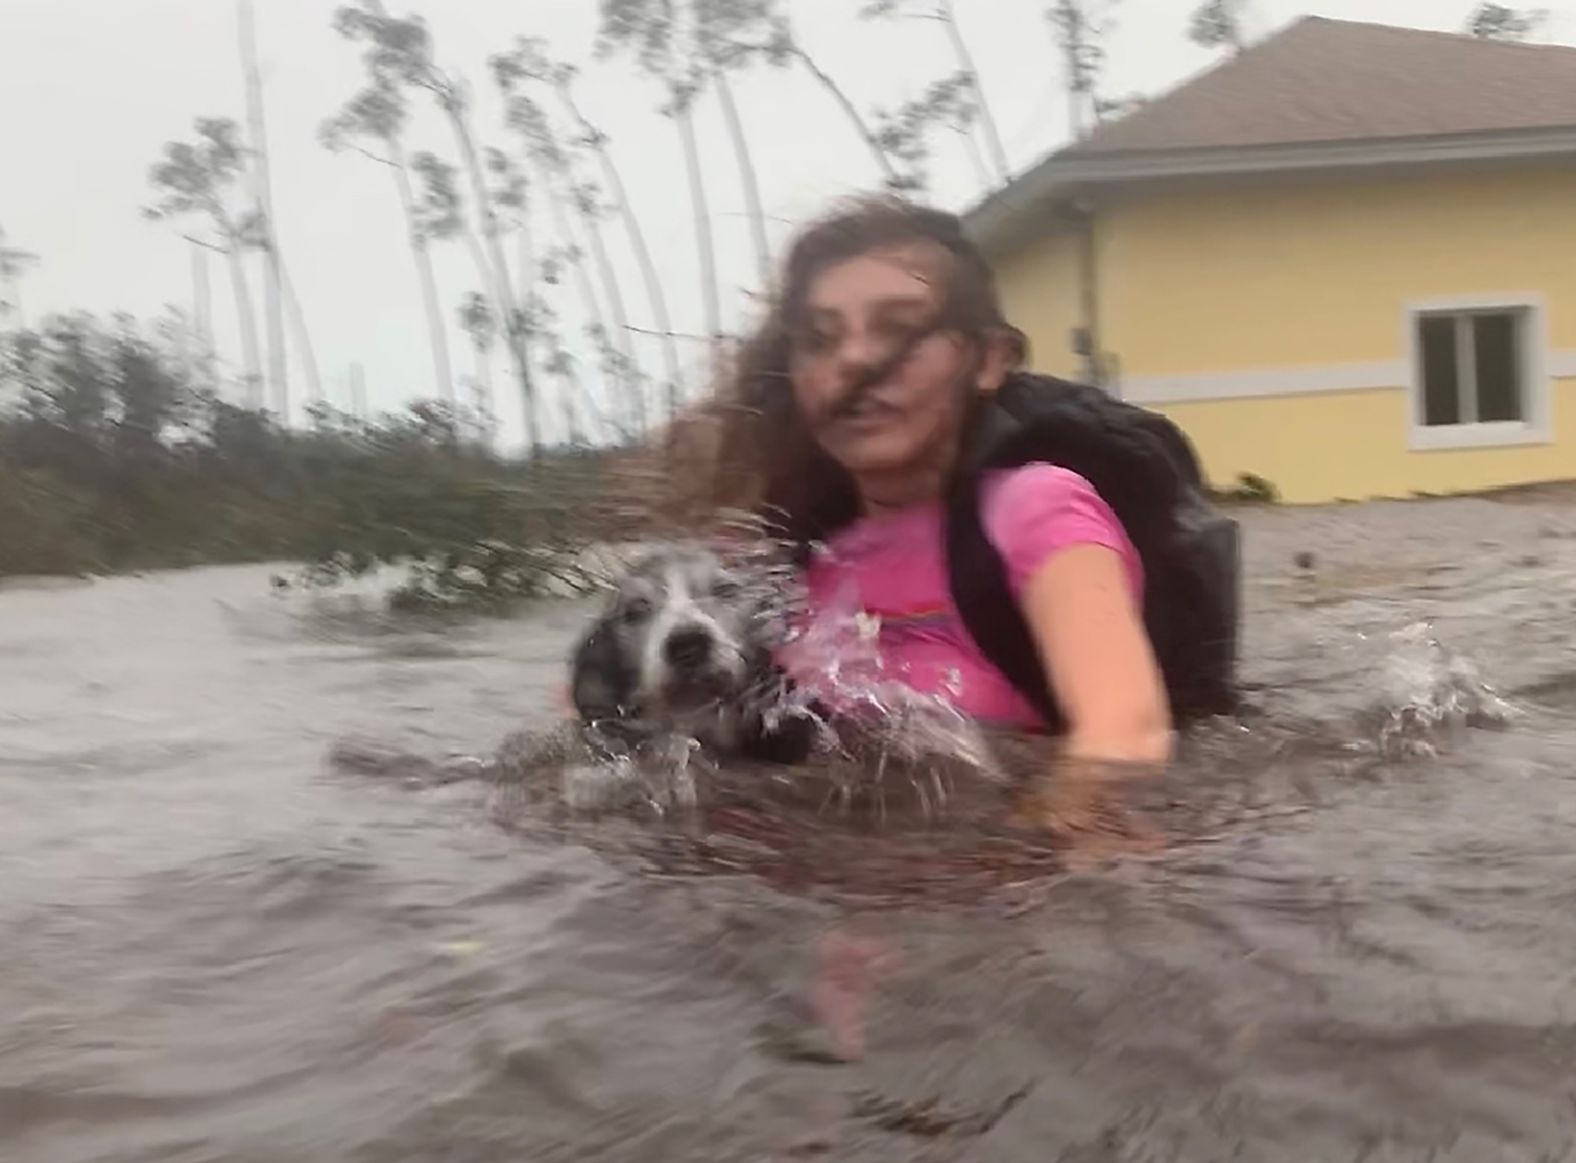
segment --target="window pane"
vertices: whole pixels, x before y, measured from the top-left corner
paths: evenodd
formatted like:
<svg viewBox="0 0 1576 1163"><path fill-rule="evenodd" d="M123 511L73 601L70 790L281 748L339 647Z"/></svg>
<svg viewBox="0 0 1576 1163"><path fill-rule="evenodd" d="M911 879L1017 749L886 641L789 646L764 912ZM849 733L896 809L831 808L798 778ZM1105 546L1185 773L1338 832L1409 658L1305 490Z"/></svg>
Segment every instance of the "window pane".
<svg viewBox="0 0 1576 1163"><path fill-rule="evenodd" d="M1423 368L1423 423L1430 426L1458 424L1460 419L1454 316L1424 316L1419 320Z"/></svg>
<svg viewBox="0 0 1576 1163"><path fill-rule="evenodd" d="M1475 331L1477 404L1478 420L1484 422L1523 420L1521 377L1518 343L1520 316L1516 314L1477 315L1474 320Z"/></svg>

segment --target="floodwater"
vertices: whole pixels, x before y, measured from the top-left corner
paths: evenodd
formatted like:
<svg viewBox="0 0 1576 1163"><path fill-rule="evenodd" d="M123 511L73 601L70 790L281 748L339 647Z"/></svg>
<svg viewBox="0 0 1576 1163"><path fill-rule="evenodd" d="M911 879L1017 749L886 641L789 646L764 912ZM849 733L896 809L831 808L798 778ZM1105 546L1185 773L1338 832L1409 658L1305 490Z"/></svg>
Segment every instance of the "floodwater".
<svg viewBox="0 0 1576 1163"><path fill-rule="evenodd" d="M1576 509L1560 494L1246 514L1249 614L1244 650L1256 711L1194 739L1164 785L1179 824L1165 853L942 895L858 895L860 854L879 865L887 839L875 832L841 848L849 865L797 883L740 869L664 868L643 845L663 824L608 820L568 828L501 823L483 783L432 784L337 770L327 756L347 736L426 756L485 752L511 731L554 716L566 646L587 610L566 601L502 622L402 623L353 600L271 593L267 569L209 569L90 583L13 584L0 592L0 1151L7 1163L345 1163L630 1160L1336 1161L1576 1159ZM869 995L861 1060L812 1053L806 994L827 932L869 937L893 955Z"/></svg>

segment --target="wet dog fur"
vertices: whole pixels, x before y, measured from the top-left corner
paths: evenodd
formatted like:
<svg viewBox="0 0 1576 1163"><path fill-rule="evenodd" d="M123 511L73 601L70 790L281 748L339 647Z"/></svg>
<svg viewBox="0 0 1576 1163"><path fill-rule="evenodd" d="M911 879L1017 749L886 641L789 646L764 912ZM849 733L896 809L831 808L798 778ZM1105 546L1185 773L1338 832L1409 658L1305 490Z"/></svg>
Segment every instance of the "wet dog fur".
<svg viewBox="0 0 1576 1163"><path fill-rule="evenodd" d="M781 628L769 583L702 544L680 544L647 551L621 574L604 606L572 650L571 699L582 723L610 740L635 745L658 734L689 736L718 757L737 755L781 763L800 762L811 750L815 723L807 714L783 713L779 700L786 682L771 653Z"/></svg>

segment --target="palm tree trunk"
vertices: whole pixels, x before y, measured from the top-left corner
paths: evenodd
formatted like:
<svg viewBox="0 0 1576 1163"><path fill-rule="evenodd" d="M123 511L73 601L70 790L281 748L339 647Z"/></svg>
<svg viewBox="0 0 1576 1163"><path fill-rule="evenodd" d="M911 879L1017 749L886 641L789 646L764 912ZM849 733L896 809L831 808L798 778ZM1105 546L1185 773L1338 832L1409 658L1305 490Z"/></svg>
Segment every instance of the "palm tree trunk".
<svg viewBox="0 0 1576 1163"><path fill-rule="evenodd" d="M472 184L473 196L487 248L495 309L501 314L502 333L516 371L524 409L527 445L534 453L539 447L540 435L536 422L536 405L527 338L520 325L520 316L515 304L507 260L502 247L499 227L473 136L465 120L464 109L457 96L450 94L441 99Z"/></svg>
<svg viewBox="0 0 1576 1163"><path fill-rule="evenodd" d="M253 161L254 197L262 227L265 274L265 308L268 339L268 375L274 404L282 423L288 424L290 408L285 332L283 323L279 245L273 209L265 117L257 52L253 0L239 0L239 25L251 146Z"/></svg>
<svg viewBox="0 0 1576 1163"><path fill-rule="evenodd" d="M493 380L490 344L479 343L474 345L475 369L475 397L474 406L478 414L478 425L483 446L489 450L495 447L496 415L496 399Z"/></svg>
<svg viewBox="0 0 1576 1163"><path fill-rule="evenodd" d="M528 199L520 208L518 249L517 253L518 265L517 297L523 326L533 342L539 338L544 321L537 309L536 279L538 266L535 251L534 234L531 222L530 203ZM543 398L538 405L543 414L551 407L546 398L555 386L550 374L540 385ZM528 418L527 423L537 423L535 419Z"/></svg>
<svg viewBox="0 0 1576 1163"><path fill-rule="evenodd" d="M434 367L435 385L444 401L454 407L458 407L446 327L440 307L435 275L427 242L418 221L415 198L402 148L397 141L389 140L390 160L406 222L428 329Z"/></svg>
<svg viewBox="0 0 1576 1163"><path fill-rule="evenodd" d="M385 140L409 231L410 243L415 261L432 348L436 385L445 401L457 410L458 399L454 381L446 327L439 303L436 282L426 238L420 226L403 147L397 137L389 136ZM367 8L380 18L387 19L388 14L381 0L367 0Z"/></svg>
<svg viewBox="0 0 1576 1163"><path fill-rule="evenodd" d="M666 298L641 226L603 135L583 114L575 103L568 82L563 80L557 87L567 111L584 132L598 158L604 178L617 203L625 229L635 254L656 328L660 332L666 364L670 397L676 391L682 372Z"/></svg>
<svg viewBox="0 0 1576 1163"><path fill-rule="evenodd" d="M555 233L574 250L571 264L579 295L590 326L598 338L600 360L605 372L609 361L610 347L606 322L579 247L575 243L569 220L561 200L549 182L543 182L542 187L546 190ZM627 437L627 432L621 433L618 425L611 420L606 409L597 404L588 384L581 400L582 412L588 415L594 414L605 429L611 429L615 435Z"/></svg>
<svg viewBox="0 0 1576 1163"><path fill-rule="evenodd" d="M563 405L564 421L568 442L574 447L583 447L586 442L575 405L576 399L573 391L564 391L563 396Z"/></svg>
<svg viewBox="0 0 1576 1163"><path fill-rule="evenodd" d="M254 310L238 243L232 238L226 253L231 274L233 292L235 297L244 371L244 398L246 407L259 411L264 410L263 385L260 363L259 344Z"/></svg>
<svg viewBox="0 0 1576 1163"><path fill-rule="evenodd" d="M205 371L210 371L214 350L212 326L212 303L207 262L208 245L189 238L192 261L193 287L193 320L199 352L199 360Z"/></svg>
<svg viewBox="0 0 1576 1163"><path fill-rule="evenodd" d="M756 172L738 110L724 72L718 69L712 76L720 106L734 149L740 171L740 175L757 263L758 276L762 290L770 286L772 274L770 249L765 226L765 215Z"/></svg>
<svg viewBox="0 0 1576 1163"><path fill-rule="evenodd" d="M320 403L325 400L315 351L300 303L296 295L287 269L281 260L279 271L283 296L296 343L300 350L307 380L309 402Z"/></svg>
<svg viewBox="0 0 1576 1163"><path fill-rule="evenodd" d="M579 214L603 288L613 332L610 342L622 360L619 377L630 409L629 419L636 432L644 432L647 422L645 394L641 376L634 356L633 339L620 287L605 244L600 223L595 214L595 207L586 205L571 190L570 197Z"/></svg>
<svg viewBox="0 0 1576 1163"><path fill-rule="evenodd" d="M487 415L495 417L498 412L498 398L493 390L492 365L492 353L475 347L477 362L487 361L487 374L484 378L479 372L471 388L471 395L476 399L485 399ZM484 287L492 281L492 269L487 263L487 255L473 230L462 230L465 240L465 250L471 252L471 262L476 263L476 271L481 277ZM530 433L534 431L533 416L525 416L526 438L530 439ZM487 306L496 315L501 314L498 305L484 295Z"/></svg>
<svg viewBox="0 0 1576 1163"><path fill-rule="evenodd" d="M812 75L838 104L870 151L883 176L889 183L895 181L898 176L888 156L874 136L853 102L830 75L826 73L802 47L796 43L790 49L791 53Z"/></svg>
<svg viewBox="0 0 1576 1163"><path fill-rule="evenodd" d="M675 104L674 117L679 130L684 154L694 216L695 239L698 253L706 332L714 353L722 337L722 328L714 246L709 209L693 119L692 100L682 96ZM669 391L668 412L670 421L676 416L680 400L678 384L672 384Z"/></svg>
<svg viewBox="0 0 1576 1163"><path fill-rule="evenodd" d="M522 398L526 443L534 452L539 442L539 432L535 423L536 411L528 346L514 302L507 261L501 247L497 222L473 136L466 121L464 103L454 86L429 81L420 84L437 98L455 136L472 185L473 196L490 256L486 281L495 310L501 315L502 333L516 371ZM366 0L368 9L376 16L387 20L388 16L383 0ZM435 302L432 308L433 316L441 320Z"/></svg>
<svg viewBox="0 0 1576 1163"><path fill-rule="evenodd" d="M529 203L520 207L519 234L517 248L518 276L516 293L520 309L529 316L534 296L536 263L533 232L531 228ZM533 320L527 319L528 326Z"/></svg>
<svg viewBox="0 0 1576 1163"><path fill-rule="evenodd" d="M1010 172L1003 144L994 118L987 103L979 73L958 25L953 0L940 0L941 18L946 27L960 65L970 78L978 104L979 119L999 178L1005 180Z"/></svg>

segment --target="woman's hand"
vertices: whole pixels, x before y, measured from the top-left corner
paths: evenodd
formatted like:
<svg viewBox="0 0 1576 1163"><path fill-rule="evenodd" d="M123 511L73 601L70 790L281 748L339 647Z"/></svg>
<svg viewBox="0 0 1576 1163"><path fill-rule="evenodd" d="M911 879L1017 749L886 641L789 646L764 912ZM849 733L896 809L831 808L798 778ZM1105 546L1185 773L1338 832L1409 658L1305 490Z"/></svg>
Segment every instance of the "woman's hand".
<svg viewBox="0 0 1576 1163"><path fill-rule="evenodd" d="M1114 854L1156 852L1164 846L1163 836L1132 813L1122 801L1123 790L1132 779L1156 772L1154 765L1137 766L1071 757L1064 754L1033 781L1018 804L1016 815L1020 825L1047 830L1070 844L1074 864L1080 858L1097 860Z"/></svg>

